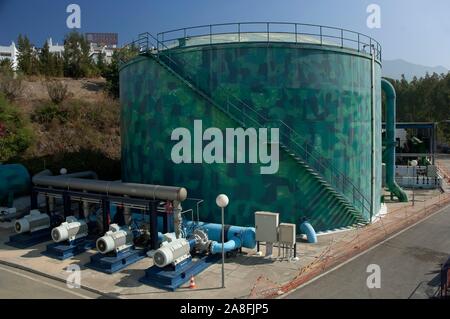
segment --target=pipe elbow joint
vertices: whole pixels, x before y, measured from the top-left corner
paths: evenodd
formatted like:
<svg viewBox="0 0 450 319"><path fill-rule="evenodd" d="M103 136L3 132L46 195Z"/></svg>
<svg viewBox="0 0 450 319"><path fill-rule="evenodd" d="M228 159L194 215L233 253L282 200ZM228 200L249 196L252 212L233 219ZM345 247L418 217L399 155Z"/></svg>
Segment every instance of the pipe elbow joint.
<svg viewBox="0 0 450 319"><path fill-rule="evenodd" d="M231 239L224 243L223 248L224 246L224 252L229 252L241 247L242 244L240 239L237 237L232 237ZM221 253L222 251L222 243L220 243L216 241L215 241L211 243L210 253L214 254Z"/></svg>

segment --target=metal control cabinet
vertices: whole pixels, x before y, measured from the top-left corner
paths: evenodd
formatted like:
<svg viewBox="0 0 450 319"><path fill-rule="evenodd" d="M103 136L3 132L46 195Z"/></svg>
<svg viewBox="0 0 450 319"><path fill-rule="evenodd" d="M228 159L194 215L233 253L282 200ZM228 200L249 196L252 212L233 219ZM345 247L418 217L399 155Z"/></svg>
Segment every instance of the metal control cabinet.
<svg viewBox="0 0 450 319"><path fill-rule="evenodd" d="M255 212L255 221L256 237L256 241L265 242L269 242L273 243L278 241L278 233L279 215L278 213L264 212Z"/></svg>
<svg viewBox="0 0 450 319"><path fill-rule="evenodd" d="M279 232L279 240L278 240L281 244L288 245L294 245L296 242L296 226L295 224L285 223L281 223L278 228Z"/></svg>

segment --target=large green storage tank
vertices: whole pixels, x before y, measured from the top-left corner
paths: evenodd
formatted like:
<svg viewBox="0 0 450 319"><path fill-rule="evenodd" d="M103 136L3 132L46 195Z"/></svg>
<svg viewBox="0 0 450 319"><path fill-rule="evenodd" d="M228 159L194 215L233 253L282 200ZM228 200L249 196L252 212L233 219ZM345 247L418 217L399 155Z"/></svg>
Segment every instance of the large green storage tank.
<svg viewBox="0 0 450 319"><path fill-rule="evenodd" d="M214 222L220 221L220 213L215 204L215 196L225 192L231 200L226 213L226 223L241 225L253 225L255 211L278 211L283 222L299 223L301 217L306 216L317 230L333 229L367 221L381 209L381 49L377 42L358 33L332 28L333 36L327 36L326 27L317 26L317 32L301 32L302 25L294 24L297 32L242 32L243 25L238 25L239 32L222 32L189 36L190 29L177 30L171 38L172 32L159 34L159 53L142 54L121 67L120 74L122 149L122 179L127 182L178 185L187 187L190 197L205 199L202 215L203 220ZM289 140L281 140L280 161L278 173L270 175L260 175L260 164L174 164L171 158L171 150L176 142L171 140L172 130L183 126L193 132L194 119L202 119L203 127L232 128L242 126L238 116L229 111L231 106L257 113L256 118L268 119L267 126L280 127L280 135L289 134ZM369 54L372 44L375 55Z"/></svg>
<svg viewBox="0 0 450 319"><path fill-rule="evenodd" d="M7 164L3 165L0 165L0 206L7 207L11 207L13 198L22 195L28 194L30 190L31 185L31 181L29 173L27 169L23 166L19 164Z"/></svg>

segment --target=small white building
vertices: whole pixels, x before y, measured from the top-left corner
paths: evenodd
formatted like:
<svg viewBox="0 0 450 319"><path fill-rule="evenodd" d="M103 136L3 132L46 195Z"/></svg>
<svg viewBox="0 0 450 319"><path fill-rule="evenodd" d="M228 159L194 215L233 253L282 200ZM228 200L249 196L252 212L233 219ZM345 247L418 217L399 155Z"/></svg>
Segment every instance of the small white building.
<svg viewBox="0 0 450 319"><path fill-rule="evenodd" d="M97 60L100 53L105 53L105 62L110 64L113 53L117 49L117 45L99 44L90 41L90 55L94 61L98 61ZM10 60L12 64L13 70L17 71L18 65L18 60L19 52L14 42L12 42L10 46L0 46L0 61L6 59ZM53 43L52 38L49 38L47 41L49 48L49 53L54 53L62 57L64 52L64 46L57 43ZM38 51L40 50L35 48L33 49Z"/></svg>
<svg viewBox="0 0 450 319"><path fill-rule="evenodd" d="M13 70L17 70L18 64L18 51L14 42L12 42L10 46L0 46L0 61L7 59L11 61L12 66Z"/></svg>
<svg viewBox="0 0 450 319"><path fill-rule="evenodd" d="M58 43L54 44L53 43L52 38L49 38L47 41L49 48L49 52L51 53L55 53L61 56L63 55L64 49L64 45L59 45Z"/></svg>
<svg viewBox="0 0 450 319"><path fill-rule="evenodd" d="M93 61L97 62L98 60L98 56L103 53L105 57L105 61L107 64L111 63L113 53L114 53L115 48L109 47L105 45L99 45L92 43L90 45L90 55L93 60Z"/></svg>

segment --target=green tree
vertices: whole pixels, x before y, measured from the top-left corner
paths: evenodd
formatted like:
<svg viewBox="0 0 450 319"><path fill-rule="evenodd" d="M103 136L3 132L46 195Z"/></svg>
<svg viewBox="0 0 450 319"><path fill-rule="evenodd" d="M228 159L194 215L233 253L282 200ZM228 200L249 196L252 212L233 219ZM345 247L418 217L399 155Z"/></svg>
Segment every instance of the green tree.
<svg viewBox="0 0 450 319"><path fill-rule="evenodd" d="M97 58L96 66L100 74L103 76L103 75L105 71L107 66L106 59L106 54L102 52L100 52Z"/></svg>
<svg viewBox="0 0 450 319"><path fill-rule="evenodd" d="M110 96L115 97L113 98L118 98L120 94L119 77L119 68L121 64L127 62L138 54L138 49L134 46L130 46L115 50L112 56L111 62L105 69L102 75L106 80L106 90Z"/></svg>
<svg viewBox="0 0 450 319"><path fill-rule="evenodd" d="M54 69L54 76L57 77L63 77L64 75L64 59L60 54L54 53L51 58L52 60L52 65Z"/></svg>
<svg viewBox="0 0 450 319"><path fill-rule="evenodd" d="M39 54L40 70L40 74L47 76L54 76L56 70L54 69L52 53L50 53L49 45L47 41L44 44L44 45Z"/></svg>
<svg viewBox="0 0 450 319"><path fill-rule="evenodd" d="M29 128L28 123L23 116L18 110L18 108L13 106L1 93L0 95L0 162L7 161L11 158L21 156L24 151L31 145L33 138L32 132Z"/></svg>
<svg viewBox="0 0 450 319"><path fill-rule="evenodd" d="M435 74L428 74L420 78L414 77L411 81L407 81L404 76L399 80L389 79L396 89L397 97L397 120L400 122L441 122L438 128L439 142L450 143L450 125L447 123L441 123L450 120L450 73L446 74Z"/></svg>
<svg viewBox="0 0 450 319"><path fill-rule="evenodd" d="M90 56L90 46L89 44L83 35L76 32L70 32L66 37L64 41L64 52L63 56L64 60L64 75L68 77L78 78L85 77L89 77L95 75L96 69L94 64Z"/></svg>
<svg viewBox="0 0 450 319"><path fill-rule="evenodd" d="M39 74L39 61L36 52L35 48L26 35L24 37L20 34L18 38L18 52L19 50L18 59L18 68L23 74L28 75L35 75Z"/></svg>

